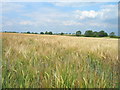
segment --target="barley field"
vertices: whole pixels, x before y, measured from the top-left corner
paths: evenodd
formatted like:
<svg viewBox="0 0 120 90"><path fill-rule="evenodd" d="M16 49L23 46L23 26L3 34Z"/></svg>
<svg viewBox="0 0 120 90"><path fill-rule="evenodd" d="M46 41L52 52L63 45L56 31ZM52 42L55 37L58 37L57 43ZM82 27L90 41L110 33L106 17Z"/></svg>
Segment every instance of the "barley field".
<svg viewBox="0 0 120 90"><path fill-rule="evenodd" d="M117 62L118 64L118 39L104 38L99 38L77 37L66 36L54 35L46 35L26 34L4 33L2 33L2 87L5 88L59 88L116 88L120 85L116 84L118 83Z"/></svg>

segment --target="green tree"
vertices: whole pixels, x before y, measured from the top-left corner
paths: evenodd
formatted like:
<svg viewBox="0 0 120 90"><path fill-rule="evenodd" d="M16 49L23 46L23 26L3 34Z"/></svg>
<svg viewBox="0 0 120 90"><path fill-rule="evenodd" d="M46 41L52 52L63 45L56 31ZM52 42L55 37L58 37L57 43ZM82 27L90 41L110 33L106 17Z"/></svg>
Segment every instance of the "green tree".
<svg viewBox="0 0 120 90"><path fill-rule="evenodd" d="M40 34L44 34L44 32L40 32Z"/></svg>
<svg viewBox="0 0 120 90"><path fill-rule="evenodd" d="M53 34L50 30L50 32L47 33L51 35Z"/></svg>
<svg viewBox="0 0 120 90"><path fill-rule="evenodd" d="M96 31L94 32L93 33L93 37L98 37L98 32Z"/></svg>
<svg viewBox="0 0 120 90"><path fill-rule="evenodd" d="M34 34L38 34L36 31Z"/></svg>
<svg viewBox="0 0 120 90"><path fill-rule="evenodd" d="M45 33L46 34L48 34L47 30Z"/></svg>
<svg viewBox="0 0 120 90"><path fill-rule="evenodd" d="M81 35L81 31L76 31L76 36L80 36Z"/></svg>
<svg viewBox="0 0 120 90"><path fill-rule="evenodd" d="M91 30L89 30L85 32L84 36L87 37L92 37L93 35L93 31Z"/></svg>
<svg viewBox="0 0 120 90"><path fill-rule="evenodd" d="M109 35L104 31L102 29L99 33L98 31L98 36L101 37L105 37Z"/></svg>
<svg viewBox="0 0 120 90"><path fill-rule="evenodd" d="M31 32L31 34L34 34L34 32Z"/></svg>
<svg viewBox="0 0 120 90"><path fill-rule="evenodd" d="M113 32L112 32L108 35L111 37L115 37L115 33Z"/></svg>
<svg viewBox="0 0 120 90"><path fill-rule="evenodd" d="M26 32L29 34L30 34L30 31Z"/></svg>
<svg viewBox="0 0 120 90"><path fill-rule="evenodd" d="M60 35L64 35L63 31L62 33L61 31Z"/></svg>

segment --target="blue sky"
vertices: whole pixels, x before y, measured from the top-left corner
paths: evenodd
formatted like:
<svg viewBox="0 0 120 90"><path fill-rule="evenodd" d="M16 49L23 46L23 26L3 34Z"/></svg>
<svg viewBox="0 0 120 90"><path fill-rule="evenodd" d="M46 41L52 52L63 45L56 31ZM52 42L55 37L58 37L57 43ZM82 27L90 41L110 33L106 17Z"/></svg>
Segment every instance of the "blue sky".
<svg viewBox="0 0 120 90"><path fill-rule="evenodd" d="M82 31L83 34L86 30L90 30L97 31L104 30L109 33L113 31L114 32L117 34L118 32L118 3L116 2L96 2L92 3L88 2L15 2L7 2L2 4L2 25L3 23L2 30L5 31L11 31L24 32L28 31L35 32L40 32L51 31L55 33L63 32L70 33L74 33L78 30Z"/></svg>

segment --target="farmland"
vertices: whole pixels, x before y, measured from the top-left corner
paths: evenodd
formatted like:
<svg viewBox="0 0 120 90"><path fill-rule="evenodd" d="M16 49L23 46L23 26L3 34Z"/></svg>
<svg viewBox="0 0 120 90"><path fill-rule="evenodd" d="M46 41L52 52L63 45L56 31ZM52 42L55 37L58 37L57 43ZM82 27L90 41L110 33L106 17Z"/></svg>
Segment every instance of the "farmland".
<svg viewBox="0 0 120 90"><path fill-rule="evenodd" d="M118 39L105 38L79 37L62 36L58 35L46 35L26 34L6 33L2 33L2 59L3 57L2 64L2 87L5 88L10 88L14 87L19 88L114 88L118 86L117 84L118 80L117 68L118 58Z"/></svg>

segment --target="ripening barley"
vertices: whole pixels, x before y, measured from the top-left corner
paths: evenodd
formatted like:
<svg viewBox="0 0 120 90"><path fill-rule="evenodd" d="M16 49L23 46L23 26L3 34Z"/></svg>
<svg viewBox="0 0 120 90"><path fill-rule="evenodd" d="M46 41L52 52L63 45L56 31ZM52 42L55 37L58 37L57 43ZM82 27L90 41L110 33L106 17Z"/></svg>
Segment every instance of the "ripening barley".
<svg viewBox="0 0 120 90"><path fill-rule="evenodd" d="M2 36L3 44L2 42L3 48L2 47L3 52L2 71L2 84L3 88L10 88L14 87L19 88L28 88L26 87L33 88L76 88L112 88L117 87L118 78L117 73L118 51L118 39L100 38L94 38L78 37L60 36L52 35L48 35L16 34L11 34L7 33L7 34L3 33L3 38Z"/></svg>

